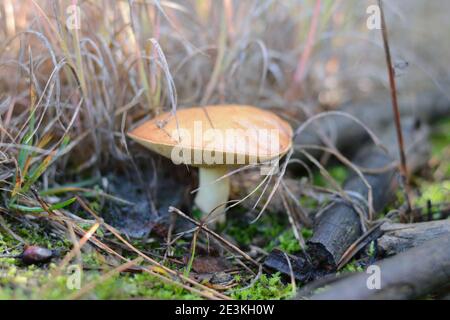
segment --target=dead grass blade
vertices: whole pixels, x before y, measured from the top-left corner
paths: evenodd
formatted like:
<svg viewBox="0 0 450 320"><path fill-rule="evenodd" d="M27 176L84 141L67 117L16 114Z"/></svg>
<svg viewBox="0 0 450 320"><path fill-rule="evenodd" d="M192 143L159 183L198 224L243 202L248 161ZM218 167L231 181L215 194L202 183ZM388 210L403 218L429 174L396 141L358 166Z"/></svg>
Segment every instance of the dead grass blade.
<svg viewBox="0 0 450 320"><path fill-rule="evenodd" d="M386 23L383 9L382 0L378 0L378 5L380 9L382 35L388 74L390 86L391 98L397 137L398 146L398 150L400 158L400 169L402 184L405 189L404 195L408 209L406 213L409 214L411 213L412 209L411 203L409 195L409 182L407 164L402 130L400 113L398 105L396 85L394 73L394 68L391 61L391 57Z"/></svg>

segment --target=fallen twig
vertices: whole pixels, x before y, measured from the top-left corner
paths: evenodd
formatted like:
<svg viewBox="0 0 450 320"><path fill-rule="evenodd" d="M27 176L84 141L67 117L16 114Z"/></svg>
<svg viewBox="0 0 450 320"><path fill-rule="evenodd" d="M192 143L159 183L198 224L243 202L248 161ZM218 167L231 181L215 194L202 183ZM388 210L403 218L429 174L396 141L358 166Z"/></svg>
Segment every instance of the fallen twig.
<svg viewBox="0 0 450 320"><path fill-rule="evenodd" d="M382 261L378 265L379 269L380 283L379 289L371 289L368 285L368 278L373 275L364 272L353 275L345 279L338 281L327 290L323 292L313 295L310 299L363 299L409 299L420 298L436 290L450 282L450 274L448 271L450 267L450 235L445 235L429 241L424 242L422 245L414 248Z"/></svg>
<svg viewBox="0 0 450 320"><path fill-rule="evenodd" d="M388 222L383 223L380 227L380 231L383 232L383 236L378 239L377 244L379 255L388 256L400 253L414 247L419 246L425 242L436 238L440 236L449 235L450 233L450 220L439 220L437 221L433 221L409 224L394 223Z"/></svg>

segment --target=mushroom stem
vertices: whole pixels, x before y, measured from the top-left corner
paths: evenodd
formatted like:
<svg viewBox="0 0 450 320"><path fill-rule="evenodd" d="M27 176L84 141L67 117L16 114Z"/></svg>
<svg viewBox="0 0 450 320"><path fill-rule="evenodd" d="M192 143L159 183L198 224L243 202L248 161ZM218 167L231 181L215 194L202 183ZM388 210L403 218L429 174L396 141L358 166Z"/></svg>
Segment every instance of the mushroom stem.
<svg viewBox="0 0 450 320"><path fill-rule="evenodd" d="M210 217L219 217L213 221L222 223L225 222L225 215L223 214L229 197L230 185L229 177L222 177L228 173L226 166L220 167L221 166L209 168L205 167L199 167L199 188L195 199L195 203L200 210L206 215L207 215L214 210Z"/></svg>

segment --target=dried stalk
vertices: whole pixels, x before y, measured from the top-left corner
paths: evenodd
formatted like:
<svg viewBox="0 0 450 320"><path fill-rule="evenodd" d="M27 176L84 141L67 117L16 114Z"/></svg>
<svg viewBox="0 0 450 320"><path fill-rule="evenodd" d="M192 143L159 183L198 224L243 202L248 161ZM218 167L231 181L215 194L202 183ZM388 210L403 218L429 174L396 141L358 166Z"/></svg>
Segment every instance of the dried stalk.
<svg viewBox="0 0 450 320"><path fill-rule="evenodd" d="M407 213L411 213L411 204L409 196L409 184L407 170L407 163L402 132L400 114L397 100L396 85L394 71L392 64L389 44L386 23L383 9L382 4L382 0L378 0L378 4L380 9L381 19L381 25L383 42L385 53L389 79L392 105L396 130L400 160L400 171L402 182L405 188L405 198L407 205Z"/></svg>

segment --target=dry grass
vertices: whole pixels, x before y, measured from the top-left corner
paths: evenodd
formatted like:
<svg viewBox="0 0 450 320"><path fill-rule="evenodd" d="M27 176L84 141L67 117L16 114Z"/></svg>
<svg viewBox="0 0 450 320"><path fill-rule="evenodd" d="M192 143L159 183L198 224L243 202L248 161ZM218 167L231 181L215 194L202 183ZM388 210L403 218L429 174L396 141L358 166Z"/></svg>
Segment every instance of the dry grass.
<svg viewBox="0 0 450 320"><path fill-rule="evenodd" d="M35 187L51 205L45 211L64 209L75 198L65 199L48 196L47 191L55 187L68 192L83 190L84 186L64 187L67 182L84 182L93 177L103 177L110 172L133 171L148 163L149 154L130 144L124 135L132 126L161 112L189 106L222 103L250 104L278 110L281 116L300 122L305 114L311 115L320 111L334 109L347 102L367 97L387 86L380 34L366 29L366 8L372 1L293 0L281 1L186 0L182 1L138 0L63 1L4 0L0 5L0 177L2 213L14 208L19 212L42 206L32 191ZM396 61L407 60L409 76L398 79L400 95L416 89L435 88L444 92L447 84L442 78L450 69L445 59L436 58L450 55L450 43L435 39L446 39L447 20L441 6L448 8L448 1L434 1L426 10L428 15L423 18L424 6L420 1L398 1L385 7L393 34L390 39ZM67 29L68 7L74 3L80 7L80 29ZM152 174L160 164L157 158L147 167ZM430 17L440 22L439 27L419 28L431 24ZM419 39L422 45L416 50L411 50ZM149 187L154 187L154 183L143 182Z"/></svg>
<svg viewBox="0 0 450 320"><path fill-rule="evenodd" d="M75 1L80 7L80 29L68 30L66 24L68 16L66 11L72 1L7 1L2 4L3 23L0 30L1 54L0 100L2 121L1 144L5 155L17 155L31 124L35 123L32 142L26 147L37 152L36 162L61 144L63 135L72 139L56 157L58 163L45 172L47 182L55 180L58 174L56 168L63 171L69 162L75 175L96 168L106 169L113 161L129 162L130 157L124 132L140 119L152 117L155 113L186 106L227 102L247 103L270 108L295 109L300 100L314 110L317 99L325 106L334 107L352 99L366 95L366 90L387 84L383 70L379 34L367 30L364 22L366 4L355 1L287 1L280 3L269 1L225 1L221 3L208 0L169 2L165 1L118 1L116 5L109 1ZM416 3L410 7L399 3L386 8L388 16L416 14L421 6ZM426 62L418 58L417 65L408 60L414 73ZM38 147L38 140L50 134L49 145ZM436 66L426 65L426 71L436 80ZM394 35L392 42L396 51L404 47ZM30 85L35 89L36 102L30 103ZM441 48L433 48L436 52L448 50L448 44L441 42ZM296 100L286 98L292 88L296 91ZM409 43L418 36L403 34ZM390 29L399 30L396 23Z"/></svg>

